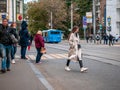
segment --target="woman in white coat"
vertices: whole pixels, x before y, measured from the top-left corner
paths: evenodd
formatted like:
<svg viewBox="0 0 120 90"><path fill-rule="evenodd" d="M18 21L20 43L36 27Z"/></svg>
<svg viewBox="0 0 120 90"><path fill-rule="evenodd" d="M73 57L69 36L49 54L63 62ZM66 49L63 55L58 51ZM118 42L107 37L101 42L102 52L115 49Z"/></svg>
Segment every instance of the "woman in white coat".
<svg viewBox="0 0 120 90"><path fill-rule="evenodd" d="M71 60L79 62L80 67L80 71L83 72L87 70L89 68L84 68L83 65L82 58L81 54L82 56L81 49L80 41L79 34L78 33L79 29L76 25L75 28L74 26L70 34L68 39L69 41L70 49L69 47L68 58L66 65L65 70L70 71L71 69L70 70L69 65Z"/></svg>

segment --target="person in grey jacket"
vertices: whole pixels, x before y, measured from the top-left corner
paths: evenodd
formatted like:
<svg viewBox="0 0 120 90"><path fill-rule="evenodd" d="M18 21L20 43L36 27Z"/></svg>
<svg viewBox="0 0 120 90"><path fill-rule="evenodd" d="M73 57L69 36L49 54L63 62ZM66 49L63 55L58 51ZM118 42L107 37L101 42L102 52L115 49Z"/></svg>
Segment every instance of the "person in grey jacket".
<svg viewBox="0 0 120 90"><path fill-rule="evenodd" d="M71 60L74 61L78 61L80 66L80 71L83 72L87 70L89 68L85 68L83 67L82 56L82 52L80 42L79 34L78 33L79 29L76 25L75 28L74 26L71 32L68 41L69 39L69 44L70 46L68 54L68 59L66 65L65 70L70 71L71 69L70 70L69 65Z"/></svg>

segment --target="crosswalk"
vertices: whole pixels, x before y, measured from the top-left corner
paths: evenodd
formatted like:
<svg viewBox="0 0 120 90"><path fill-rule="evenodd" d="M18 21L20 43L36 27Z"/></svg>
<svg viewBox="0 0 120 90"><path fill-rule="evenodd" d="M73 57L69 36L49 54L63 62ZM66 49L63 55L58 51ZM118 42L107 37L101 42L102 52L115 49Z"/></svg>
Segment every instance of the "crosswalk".
<svg viewBox="0 0 120 90"><path fill-rule="evenodd" d="M64 53L60 54L44 54L41 58L42 60L53 59L67 59L68 55L67 53ZM36 59L36 55L27 55L27 58L30 60L35 60ZM21 57L18 55L16 55L15 58L18 59Z"/></svg>

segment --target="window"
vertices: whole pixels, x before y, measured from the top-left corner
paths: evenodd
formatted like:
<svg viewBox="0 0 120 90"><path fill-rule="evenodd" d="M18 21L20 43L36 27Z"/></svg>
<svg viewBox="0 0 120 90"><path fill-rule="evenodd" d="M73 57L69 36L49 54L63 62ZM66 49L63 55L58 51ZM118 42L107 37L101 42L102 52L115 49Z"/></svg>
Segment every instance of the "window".
<svg viewBox="0 0 120 90"><path fill-rule="evenodd" d="M6 9L7 5L7 0L0 0L0 13L3 13L7 11Z"/></svg>
<svg viewBox="0 0 120 90"><path fill-rule="evenodd" d="M60 32L53 32L52 30L51 34L60 34Z"/></svg>

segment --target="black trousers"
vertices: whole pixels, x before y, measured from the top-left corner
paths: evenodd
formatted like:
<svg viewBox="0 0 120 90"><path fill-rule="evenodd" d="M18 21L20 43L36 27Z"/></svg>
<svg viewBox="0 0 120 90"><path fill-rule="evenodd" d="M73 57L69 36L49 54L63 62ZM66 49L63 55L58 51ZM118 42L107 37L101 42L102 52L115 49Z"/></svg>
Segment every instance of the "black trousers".
<svg viewBox="0 0 120 90"><path fill-rule="evenodd" d="M81 59L80 61L78 58L78 61L81 69L83 67L83 63ZM68 58L66 65L67 66L69 66L71 60L69 59Z"/></svg>

